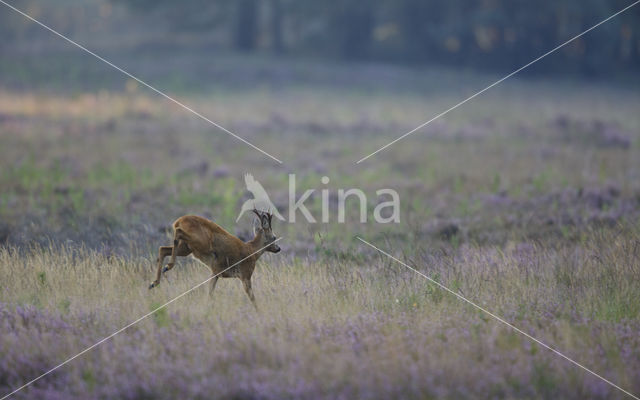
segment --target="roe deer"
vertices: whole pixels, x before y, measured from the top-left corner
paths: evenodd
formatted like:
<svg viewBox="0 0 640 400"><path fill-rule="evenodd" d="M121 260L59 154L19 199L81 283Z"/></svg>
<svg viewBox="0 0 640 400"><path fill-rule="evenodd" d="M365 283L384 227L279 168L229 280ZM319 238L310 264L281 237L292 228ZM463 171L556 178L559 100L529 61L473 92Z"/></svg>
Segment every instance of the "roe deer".
<svg viewBox="0 0 640 400"><path fill-rule="evenodd" d="M258 218L254 224L254 238L246 243L237 237L231 234L215 223L205 218L193 215L187 215L179 218L173 223L174 233L173 246L160 246L159 251L156 280L149 285L149 289L159 286L161 275L174 267L177 256L183 257L191 254L210 268L214 277L211 283L210 294L214 291L218 278L236 277L242 281L245 290L253 305L257 307L251 284L251 278L257 261L264 251L275 253L280 252L280 247L274 243L276 239L271 227L272 214L253 209ZM164 258L170 254L171 258L166 267L162 269ZM236 263L239 265L228 268Z"/></svg>

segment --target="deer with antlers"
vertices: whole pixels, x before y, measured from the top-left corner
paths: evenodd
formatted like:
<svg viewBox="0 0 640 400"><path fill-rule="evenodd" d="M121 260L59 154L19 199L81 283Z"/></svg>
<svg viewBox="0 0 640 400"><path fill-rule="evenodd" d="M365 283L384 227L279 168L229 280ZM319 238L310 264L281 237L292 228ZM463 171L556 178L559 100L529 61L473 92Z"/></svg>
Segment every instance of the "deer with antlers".
<svg viewBox="0 0 640 400"><path fill-rule="evenodd" d="M191 254L200 261L211 269L213 276L209 294L213 293L219 277L228 278L235 277L241 280L245 290L253 305L257 307L251 284L251 279L257 261L265 251L276 253L280 252L280 247L275 243L276 239L271 226L272 214L254 209L257 218L254 224L254 238L246 242L231 234L217 224L205 218L193 215L187 215L179 218L173 223L174 233L173 246L160 246L159 251L156 280L149 285L149 289L159 286L161 275L171 270L175 266L176 257L185 257ZM169 263L163 268L165 256L171 256Z"/></svg>

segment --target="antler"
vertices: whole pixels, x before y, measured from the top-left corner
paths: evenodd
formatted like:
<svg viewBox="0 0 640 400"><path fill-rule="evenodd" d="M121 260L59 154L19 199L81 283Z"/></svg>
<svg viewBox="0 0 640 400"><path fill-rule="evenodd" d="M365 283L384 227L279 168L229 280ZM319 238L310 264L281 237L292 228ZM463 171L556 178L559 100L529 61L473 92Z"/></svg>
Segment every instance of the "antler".
<svg viewBox="0 0 640 400"><path fill-rule="evenodd" d="M268 211L261 211L254 208L252 211L258 216L261 221L262 221L263 217L266 217L270 226L271 226L273 214Z"/></svg>

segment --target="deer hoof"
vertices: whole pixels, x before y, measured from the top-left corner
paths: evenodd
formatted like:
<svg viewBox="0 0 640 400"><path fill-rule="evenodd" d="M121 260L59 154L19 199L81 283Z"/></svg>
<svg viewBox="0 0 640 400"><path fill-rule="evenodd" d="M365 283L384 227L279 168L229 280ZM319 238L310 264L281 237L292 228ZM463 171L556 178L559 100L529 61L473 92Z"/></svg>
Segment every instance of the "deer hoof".
<svg viewBox="0 0 640 400"><path fill-rule="evenodd" d="M156 282L152 282L149 286L148 290L149 288L149 290L152 289L158 285Z"/></svg>
<svg viewBox="0 0 640 400"><path fill-rule="evenodd" d="M167 272L169 269L167 266L165 266L162 271L163 274Z"/></svg>

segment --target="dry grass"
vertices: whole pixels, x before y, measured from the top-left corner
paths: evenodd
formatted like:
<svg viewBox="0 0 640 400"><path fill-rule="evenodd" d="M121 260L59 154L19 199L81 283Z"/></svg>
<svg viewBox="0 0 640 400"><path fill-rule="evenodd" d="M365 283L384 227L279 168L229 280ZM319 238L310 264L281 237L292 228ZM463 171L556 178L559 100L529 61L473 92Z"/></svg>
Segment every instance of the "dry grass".
<svg viewBox="0 0 640 400"><path fill-rule="evenodd" d="M210 82L197 91L175 90L184 102L285 161L281 167L181 110L86 62L65 70L65 59L38 74L21 73L39 60L2 60L8 87L32 87L0 90L0 393L7 392L206 279L210 270L192 261L182 261L157 290L148 292L157 246L171 243L165 228L180 215L192 213L208 216L232 232L247 233L250 221L234 222L246 194L240 178L247 171L260 179L282 212L287 208L287 173L298 174L298 194L319 186L321 175L331 176L330 189L358 187L371 195L384 186L396 189L401 195L401 225L358 224L356 212L347 212L348 224L276 224L275 233L284 237L281 254L265 256L259 263L253 286L262 312L255 313L237 280L221 280L212 299L203 286L17 395L24 398L467 398L623 398L622 394L354 240L358 234L634 393L640 393L640 273L638 220L640 215L640 100L633 88L616 88L596 83L512 80L363 164L353 165L359 158L496 79L490 76L447 71L359 65L324 66L311 63L226 59L212 66L206 56L175 55L175 66L147 55L125 64L164 88L174 66L196 83ZM306 203L317 217L321 206L319 194ZM57 73L67 77L60 89L46 79ZM77 76L93 78L66 87Z"/></svg>
<svg viewBox="0 0 640 400"><path fill-rule="evenodd" d="M255 313L236 279L221 280L212 299L203 286L25 391L22 396L49 395L144 398L197 397L248 398L317 397L382 397L398 395L416 397L499 397L600 398L621 397L618 392L398 265L373 256L361 264L336 261L316 262L285 262L273 255L261 261L254 279L261 312ZM586 244L552 251L534 247L492 248L463 247L457 255L435 255L415 265L439 281L500 315L632 392L639 392L638 292L640 288L640 243L611 231L591 234ZM27 252L5 249L0 252L1 293L3 321L1 339L3 385L8 389L40 373L207 278L207 269L194 261L182 262L156 292L145 289L153 268L149 259L108 258L94 251L63 248L37 248Z"/></svg>

